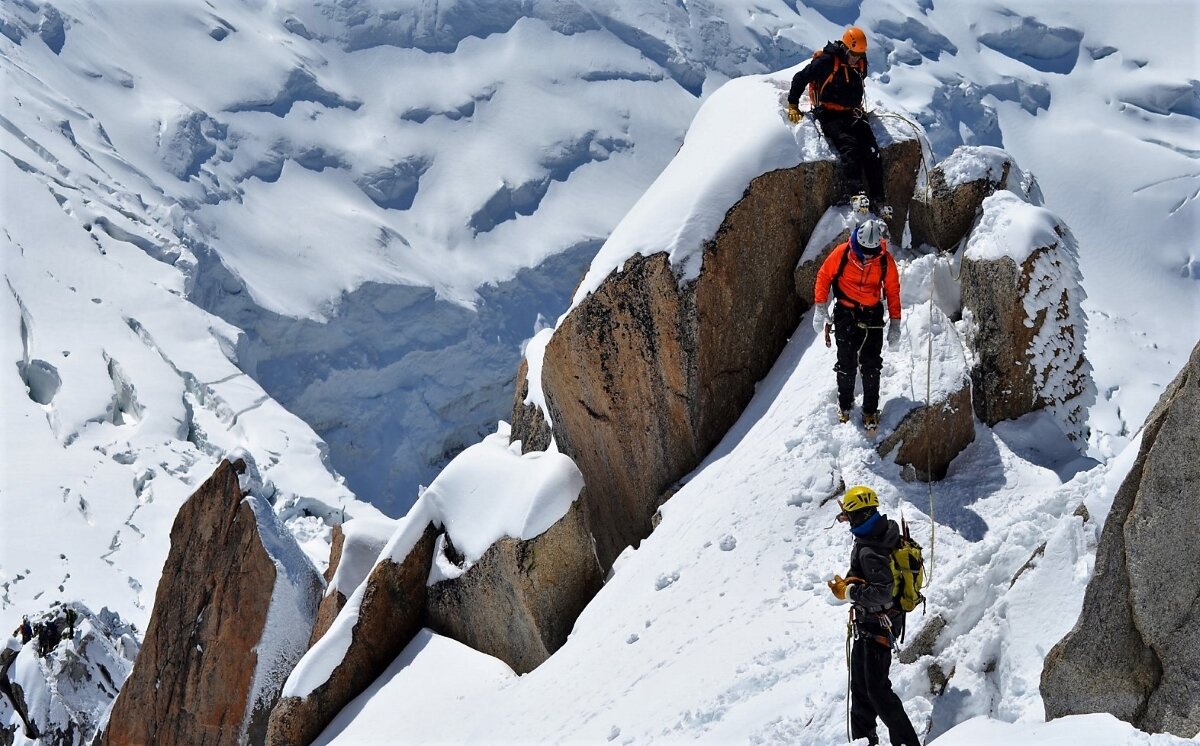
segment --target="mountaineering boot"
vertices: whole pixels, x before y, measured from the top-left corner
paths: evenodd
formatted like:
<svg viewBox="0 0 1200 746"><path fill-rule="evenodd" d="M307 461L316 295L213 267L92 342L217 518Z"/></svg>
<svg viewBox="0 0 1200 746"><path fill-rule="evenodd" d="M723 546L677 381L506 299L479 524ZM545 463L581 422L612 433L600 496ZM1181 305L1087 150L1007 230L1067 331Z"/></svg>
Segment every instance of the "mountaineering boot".
<svg viewBox="0 0 1200 746"><path fill-rule="evenodd" d="M839 410L838 417L839 423L845 423L849 421L850 417L850 410L842 409L844 410Z"/></svg>
<svg viewBox="0 0 1200 746"><path fill-rule="evenodd" d="M870 204L869 198L863 192L850 197L850 204L853 212L860 214L865 215L869 212Z"/></svg>
<svg viewBox="0 0 1200 746"><path fill-rule="evenodd" d="M877 429L879 422L879 413L867 413L863 412L863 426L869 431L873 431Z"/></svg>

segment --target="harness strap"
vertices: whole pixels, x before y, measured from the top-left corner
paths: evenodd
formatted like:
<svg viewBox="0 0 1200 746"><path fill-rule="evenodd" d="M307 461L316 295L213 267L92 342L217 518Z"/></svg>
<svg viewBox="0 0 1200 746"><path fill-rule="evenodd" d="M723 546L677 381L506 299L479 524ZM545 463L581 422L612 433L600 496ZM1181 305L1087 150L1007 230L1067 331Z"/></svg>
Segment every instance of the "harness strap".
<svg viewBox="0 0 1200 746"><path fill-rule="evenodd" d="M862 310L873 308L883 302L882 292L879 303L869 306L862 304L848 296L840 287L840 282L853 247L848 244L846 249L843 253L832 282L833 293L839 304L852 308ZM880 284L883 285L886 281L888 266L883 250L879 255L881 270Z"/></svg>
<svg viewBox="0 0 1200 746"><path fill-rule="evenodd" d="M816 81L810 82L808 91L812 108L815 112L819 107L825 110L837 112L853 111L855 108L831 102L825 104L820 100L824 90L833 79L843 64L838 55L833 55L833 66L831 72L818 88ZM865 67L865 58L855 65L846 65L847 69L842 75L849 82L849 69L853 69L861 76L863 67ZM814 60L824 55L824 50L819 50L813 54Z"/></svg>

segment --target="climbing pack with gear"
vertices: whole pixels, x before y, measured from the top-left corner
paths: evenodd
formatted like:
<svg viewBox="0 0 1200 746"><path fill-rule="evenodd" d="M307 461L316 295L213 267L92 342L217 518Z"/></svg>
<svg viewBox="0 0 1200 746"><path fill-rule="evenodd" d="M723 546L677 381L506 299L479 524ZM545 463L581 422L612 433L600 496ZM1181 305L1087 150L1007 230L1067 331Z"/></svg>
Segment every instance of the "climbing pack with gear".
<svg viewBox="0 0 1200 746"><path fill-rule="evenodd" d="M922 593L926 580L922 547L912 539L907 522L901 517L901 536L898 544L890 554L894 587L895 604L906 613L925 603L925 598Z"/></svg>
<svg viewBox="0 0 1200 746"><path fill-rule="evenodd" d="M844 62L838 53L828 53L826 48L813 53L813 63L829 54L832 60L832 70L821 82L815 80L808 85L808 92L814 114L821 111L838 112L856 112L862 114L861 108L850 106L823 98L825 89L841 75L843 85L852 86L856 81L859 91L858 100L861 101L862 80L867 76L867 64L865 56L853 63ZM853 80L852 75L857 76L857 81ZM865 39L863 45L865 51Z"/></svg>

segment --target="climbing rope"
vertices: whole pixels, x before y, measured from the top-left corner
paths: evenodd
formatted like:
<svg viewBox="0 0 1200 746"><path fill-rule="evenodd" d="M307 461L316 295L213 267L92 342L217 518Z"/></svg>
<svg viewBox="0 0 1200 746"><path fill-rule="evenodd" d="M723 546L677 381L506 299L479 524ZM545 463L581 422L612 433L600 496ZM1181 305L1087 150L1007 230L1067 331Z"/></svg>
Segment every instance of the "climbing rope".
<svg viewBox="0 0 1200 746"><path fill-rule="evenodd" d="M852 741L851 732L851 695L852 679L851 662L852 640L854 624L853 619L853 609L851 608L847 624L847 630L845 647L846 653L847 686L846 691L846 730L848 743Z"/></svg>
<svg viewBox="0 0 1200 746"><path fill-rule="evenodd" d="M951 251L947 251L937 244L936 234L934 237L937 256L929 276L928 322L925 403L927 407L932 405L933 312L936 277L935 273L938 261L946 260L948 273L954 280L953 266L950 260ZM927 485L931 536L927 562L926 587L933 583L936 552L936 535L935 502L932 475L932 445L928 438L925 447ZM927 203L932 205L932 191L930 183L930 168L927 153L932 153L932 146L918 124L910 119L894 112L877 113L873 110L864 112L868 116L872 114L881 118L889 117L897 119L909 125L920 142L922 169L924 173L925 197Z"/></svg>

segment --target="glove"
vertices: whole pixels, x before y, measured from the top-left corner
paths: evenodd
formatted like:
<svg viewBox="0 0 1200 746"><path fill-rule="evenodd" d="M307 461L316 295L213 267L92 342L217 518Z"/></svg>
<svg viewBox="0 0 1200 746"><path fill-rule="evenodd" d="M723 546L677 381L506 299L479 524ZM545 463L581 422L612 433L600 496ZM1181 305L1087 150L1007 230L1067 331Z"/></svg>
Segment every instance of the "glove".
<svg viewBox="0 0 1200 746"><path fill-rule="evenodd" d="M887 333L887 342L890 349L895 350L899 346L901 329L900 331L900 319L893 318L890 322Z"/></svg>
<svg viewBox="0 0 1200 746"><path fill-rule="evenodd" d="M829 323L829 312L826 304L819 303L814 307L813 323L813 327L817 334L823 334L825 325Z"/></svg>
<svg viewBox="0 0 1200 746"><path fill-rule="evenodd" d="M802 114L796 105L788 103L787 114L789 121L793 124L799 124L802 118Z"/></svg>
<svg viewBox="0 0 1200 746"><path fill-rule="evenodd" d="M827 582L827 584L834 596L839 600L853 600L848 597L848 585L861 583L865 582L861 579L856 577L843 578L839 575L835 575L834 579Z"/></svg>

